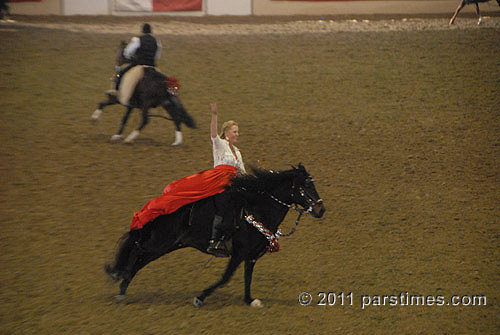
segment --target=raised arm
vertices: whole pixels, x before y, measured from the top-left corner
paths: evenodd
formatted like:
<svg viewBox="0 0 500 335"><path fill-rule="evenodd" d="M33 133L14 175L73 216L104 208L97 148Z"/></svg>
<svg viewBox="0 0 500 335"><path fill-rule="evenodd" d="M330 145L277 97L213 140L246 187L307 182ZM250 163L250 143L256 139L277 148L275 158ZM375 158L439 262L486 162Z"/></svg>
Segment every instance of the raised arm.
<svg viewBox="0 0 500 335"><path fill-rule="evenodd" d="M218 133L217 135L217 104L215 103L210 103L211 113L211 122L210 133L212 138L213 138L217 137Z"/></svg>

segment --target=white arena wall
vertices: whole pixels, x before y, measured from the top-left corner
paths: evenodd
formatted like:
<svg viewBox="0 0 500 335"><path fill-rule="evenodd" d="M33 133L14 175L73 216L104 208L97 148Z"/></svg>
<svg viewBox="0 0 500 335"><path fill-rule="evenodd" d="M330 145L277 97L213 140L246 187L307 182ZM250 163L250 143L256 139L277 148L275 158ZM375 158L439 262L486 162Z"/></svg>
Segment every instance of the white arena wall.
<svg viewBox="0 0 500 335"><path fill-rule="evenodd" d="M384 0L362 1L289 1L255 0L203 0L203 10L199 12L119 12L114 10L114 0L43 0L39 2L23 2L9 3L11 13L25 15L188 15L196 16L211 15L255 15L259 16L272 15L355 15L388 14L453 14L460 0ZM486 12L500 12L500 8L494 0L485 4L481 4L481 11ZM474 6L466 6L462 13L475 13Z"/></svg>
<svg viewBox="0 0 500 335"><path fill-rule="evenodd" d="M346 15L393 14L439 14L446 13L451 15L455 10L458 5L460 0L398 0L380 1L376 0L372 1L336 1L320 2L292 1L253 0L253 15ZM482 10L495 10L500 11L500 8L494 0L494 6L482 5ZM474 6L466 6L462 12L475 12Z"/></svg>

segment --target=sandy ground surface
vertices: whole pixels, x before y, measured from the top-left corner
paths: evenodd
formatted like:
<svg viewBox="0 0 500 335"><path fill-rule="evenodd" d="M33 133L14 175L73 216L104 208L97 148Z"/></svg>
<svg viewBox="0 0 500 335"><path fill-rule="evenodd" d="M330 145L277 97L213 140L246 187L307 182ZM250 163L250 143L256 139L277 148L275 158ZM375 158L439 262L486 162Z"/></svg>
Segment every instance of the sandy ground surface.
<svg viewBox="0 0 500 335"><path fill-rule="evenodd" d="M0 334L335 334L499 334L500 296L498 288L500 268L500 174L500 124L500 31L498 17L486 18L480 27L473 16L463 16L451 27L446 17L348 18L192 18L150 18L165 48L158 68L181 81L180 98L200 127L194 130L184 128L185 144L172 148L174 128L170 122L154 118L133 145L109 142L122 117L123 106L108 107L97 124L89 119L108 86L119 41L139 32L143 18L17 17L0 25L0 264ZM218 101L222 119L237 119L241 130L239 145L246 163L281 170L301 161L312 175L328 210L322 220L304 216L295 235L281 240L281 252L263 257L256 265L252 292L266 307L252 310L243 303L243 280L240 268L231 282L208 299L202 309L193 308L192 298L221 275L226 262L185 248L149 264L134 278L125 301L114 300L119 288L104 275L103 265L112 257L117 240L128 228L133 212L162 191L168 182L211 166L212 160L208 130L210 101ZM302 292L312 293L312 305L303 308L297 299ZM297 215L289 213L282 226L289 231ZM406 304L406 296L424 297L426 303ZM127 135L138 123L137 113L126 129Z"/></svg>
<svg viewBox="0 0 500 335"><path fill-rule="evenodd" d="M148 19L126 18L120 18L112 20L108 18L92 17L77 17L72 20L62 19L63 22L47 22L47 18L29 17L24 21L13 21L11 24L32 27L40 27L52 29L62 29L74 32L87 32L107 34L114 33L123 33L134 34L140 31L140 22L147 20L153 23L155 34L164 35L241 35L264 34L286 34L317 33L387 31L433 31L463 29L469 29L477 27L477 19L469 16L459 17L455 25L448 25L449 18L398 17L389 19L382 16L371 16L353 18L305 17L286 17L242 18L229 17L187 18L164 18L152 17ZM485 16L479 28L500 28L500 17Z"/></svg>

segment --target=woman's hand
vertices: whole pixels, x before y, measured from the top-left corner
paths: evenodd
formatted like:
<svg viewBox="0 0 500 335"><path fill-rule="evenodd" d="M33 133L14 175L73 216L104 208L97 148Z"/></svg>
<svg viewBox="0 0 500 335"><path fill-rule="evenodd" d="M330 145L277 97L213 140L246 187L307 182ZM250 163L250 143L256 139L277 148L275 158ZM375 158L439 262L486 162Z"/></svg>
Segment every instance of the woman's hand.
<svg viewBox="0 0 500 335"><path fill-rule="evenodd" d="M217 115L217 104L215 103L210 103L210 108L213 115Z"/></svg>

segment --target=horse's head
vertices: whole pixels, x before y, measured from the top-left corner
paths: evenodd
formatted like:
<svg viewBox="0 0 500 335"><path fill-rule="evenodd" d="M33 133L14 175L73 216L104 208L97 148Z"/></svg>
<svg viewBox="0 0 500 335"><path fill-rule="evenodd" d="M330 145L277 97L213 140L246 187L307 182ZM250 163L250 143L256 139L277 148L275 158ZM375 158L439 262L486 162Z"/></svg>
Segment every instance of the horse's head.
<svg viewBox="0 0 500 335"><path fill-rule="evenodd" d="M293 167L292 201L296 204L302 206L304 211L317 218L322 217L326 209L325 208L322 200L319 196L315 187L313 178L309 174L301 163L300 163L297 168Z"/></svg>
<svg viewBox="0 0 500 335"><path fill-rule="evenodd" d="M282 206L292 208L295 204L297 210L302 213L308 213L317 218L322 217L325 211L323 203L316 190L313 179L301 163L297 167L293 167L291 170L279 171L268 170L263 168L257 168L250 166L253 173L237 177L232 180L232 184L230 190L236 194L240 194L248 201L252 202L256 199L265 199L269 200L269 197Z"/></svg>
<svg viewBox="0 0 500 335"><path fill-rule="evenodd" d="M117 50L116 59L116 66L119 67L120 67L125 64L130 63L130 62L131 61L124 56L124 51L127 45L127 43L126 42L122 40Z"/></svg>

